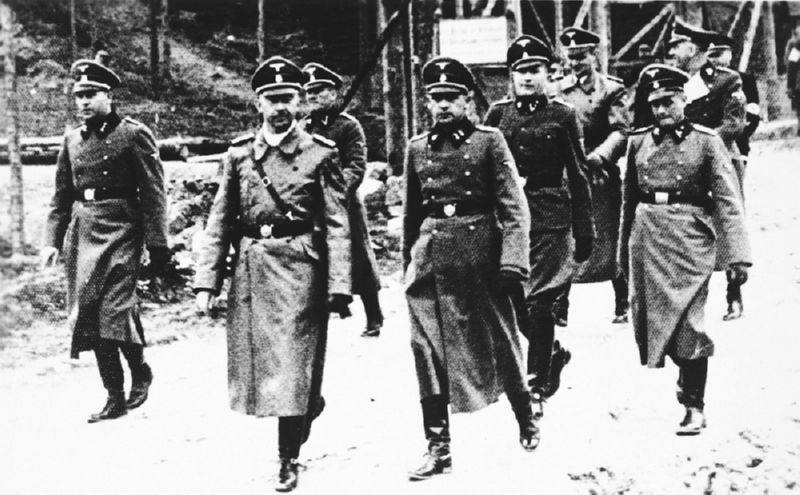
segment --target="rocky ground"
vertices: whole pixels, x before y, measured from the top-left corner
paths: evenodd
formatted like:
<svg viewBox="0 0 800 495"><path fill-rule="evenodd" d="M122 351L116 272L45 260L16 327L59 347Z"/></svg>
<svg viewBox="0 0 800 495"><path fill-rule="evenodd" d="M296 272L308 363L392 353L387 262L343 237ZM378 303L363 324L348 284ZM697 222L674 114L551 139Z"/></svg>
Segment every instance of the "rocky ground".
<svg viewBox="0 0 800 495"><path fill-rule="evenodd" d="M328 403L300 457L306 466L297 493L657 493L800 493L800 367L796 315L800 292L800 212L795 203L800 141L758 142L748 171L747 192L749 223L756 263L745 291L746 317L723 324L724 278L713 277L706 322L718 348L711 363L707 401L708 429L700 437L678 438L672 433L683 412L674 399L675 367L653 371L640 367L630 327L610 324L613 295L609 283L575 287L570 325L558 335L575 356L564 372L563 388L546 406L542 444L535 453L526 453L517 445L515 421L505 400L478 413L453 417L454 473L418 485L407 481L404 473L420 461L424 441L400 275L391 261L385 262L383 302L388 321L380 339L359 338L365 319L357 302L351 320L332 319L324 391ZM197 319L186 297L173 304L147 302L144 321L153 346L146 351L156 375L149 402L120 420L88 426L84 418L101 406L105 397L91 356L72 362L67 355L68 336L61 327L57 307L46 320L47 307L6 296L23 286L33 260L21 260L19 270L5 266L0 292L5 327L0 335L0 494L100 493L207 494L269 493L277 470L276 420L244 417L227 410L225 329L222 319ZM26 207L45 206L53 168L28 166ZM172 165L170 175L180 181L213 172L213 166ZM31 216L29 236L40 235L42 223ZM44 274L53 278L46 286L57 293L57 274ZM0 183L7 184L8 168L2 168Z"/></svg>

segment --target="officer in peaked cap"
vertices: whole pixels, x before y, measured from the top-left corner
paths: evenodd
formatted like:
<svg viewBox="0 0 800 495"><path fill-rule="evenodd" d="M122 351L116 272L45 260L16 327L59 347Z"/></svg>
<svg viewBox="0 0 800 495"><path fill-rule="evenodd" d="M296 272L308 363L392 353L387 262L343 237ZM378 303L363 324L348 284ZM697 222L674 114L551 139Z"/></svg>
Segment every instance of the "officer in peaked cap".
<svg viewBox="0 0 800 495"><path fill-rule="evenodd" d="M745 72L735 71L740 77L742 81L742 88L746 101L745 107L746 117L746 126L736 141L738 147L741 154L740 158L742 166L739 170L745 171L750 147L750 139L761 121L760 112L760 99L756 79L753 75ZM725 35L719 34L712 38L706 51L708 60L717 68L728 69L731 63L733 54L732 50L733 40ZM743 307L741 288L731 278L731 274L727 273L728 282L726 298L728 305L727 311L723 317L725 321L741 318ZM744 175L738 178L743 183Z"/></svg>
<svg viewBox="0 0 800 495"><path fill-rule="evenodd" d="M538 427L531 407L511 294L521 294L528 273L529 217L520 180L510 151L500 131L471 123L467 116L474 79L468 68L454 58L440 57L429 61L421 71L434 124L429 131L412 138L408 144L404 173L403 265L411 326L411 344L415 360L428 450L423 464L409 474L410 480L423 480L451 470L448 402L454 413L476 411L496 401L505 392L519 425L519 441L524 449L533 450L538 444Z"/></svg>
<svg viewBox="0 0 800 495"><path fill-rule="evenodd" d="M118 418L145 402L154 375L144 358L144 334L140 320L136 285L142 269L140 263L144 246L148 248L150 264L147 269L151 275L159 275L169 261L170 252L167 246L166 214L167 206L163 168L154 136L146 126L117 112L111 92L120 85L120 79L112 70L95 60L78 60L71 67L74 97L82 125L67 132L57 160L56 185L47 222L42 258L44 267L53 264L61 252L69 281L67 297L73 334L71 354L76 359L82 351L94 351L107 397L105 408L87 419L91 423ZM120 353L125 357L131 372L132 383L129 396L126 400Z"/></svg>
<svg viewBox="0 0 800 495"><path fill-rule="evenodd" d="M689 79L689 74L670 66L654 63L644 69L639 82L652 109L656 124L632 132L629 140L626 171L623 183L623 200L619 252L620 265L629 275L630 283L632 322L642 364L652 368L662 368L667 355L679 368L677 399L687 410L676 431L677 435L697 435L705 428L704 401L709 357L714 354L714 345L704 330L704 313L709 281L716 261L728 266L739 283L745 283L751 261L742 205L738 195L737 179L724 143L715 131L687 119L684 114L687 101L684 88Z"/></svg>
<svg viewBox="0 0 800 495"><path fill-rule="evenodd" d="M617 162L624 154L627 141L627 126L626 91L621 79L599 72L596 51L600 38L593 32L570 26L562 32L559 38L565 52L572 74L562 82L561 97L574 106L583 132L584 146L587 156L587 172L592 188L592 208L597 234L590 259L576 267L574 282L585 283L611 280L615 296L614 323L628 322L628 300L627 283L618 272L616 265L616 246L619 228L620 188L620 172ZM556 308L556 323L563 326L567 323L570 283L563 294L558 297Z"/></svg>
<svg viewBox="0 0 800 495"><path fill-rule="evenodd" d="M507 61L512 77L513 97L494 103L487 113L485 123L500 129L507 139L519 171L525 181L524 187L531 216L530 253L531 275L526 284L526 300L517 304L523 332L528 338L528 372L531 376L532 397L539 405L538 414L542 414L542 402L559 388L561 368L570 360L570 353L561 347L554 334L554 309L557 296L562 293L574 271L573 261L583 263L591 256L594 234L590 187L583 168L585 159L580 141L581 130L574 107L558 98L550 100L545 94L548 75L548 66L554 57L551 50L537 38L525 35L516 39L508 48Z"/></svg>
<svg viewBox="0 0 800 495"><path fill-rule="evenodd" d="M717 33L696 28L685 23L680 18L676 18L668 46L668 55L675 66L689 73L690 77L685 86L685 92L688 102L684 113L688 120L716 130L725 143L737 174L740 201L744 202L743 185L746 163L741 157L737 142L745 131L747 122L746 115L746 97L744 93L742 79L738 73L726 67L716 66L709 59L707 50L712 47L712 53L716 50L715 46L729 43ZM727 318L736 317L742 313L741 296L734 290L732 302L728 304ZM719 264L717 270L725 270L726 266Z"/></svg>
<svg viewBox="0 0 800 495"><path fill-rule="evenodd" d="M363 304L367 321L362 337L379 337L383 321L383 316L378 296L381 286L376 258L372 249L367 220L367 213L357 190L364 177L367 161L367 147L365 134L362 127L356 118L340 109L339 93L342 83L341 76L320 63L308 63L303 68L305 79L304 86L309 114L301 121L307 132L318 134L335 142L340 155L344 175L347 187L348 209L352 243L352 268L353 292L359 295Z"/></svg>
<svg viewBox="0 0 800 495"><path fill-rule="evenodd" d="M224 159L220 185L205 228L206 241L199 256L194 287L198 309L205 314L211 301L210 295L219 293L225 274L223 261L233 243L239 247L228 300L228 378L231 408L246 415L277 416L280 465L276 490L286 492L297 487L299 447L309 438L311 423L325 408L321 388L329 311L349 317L350 286L350 241L345 200L345 186L335 142L306 132L296 122L304 76L298 66L283 57L271 57L258 67L251 81L263 123L255 132L233 141Z"/></svg>

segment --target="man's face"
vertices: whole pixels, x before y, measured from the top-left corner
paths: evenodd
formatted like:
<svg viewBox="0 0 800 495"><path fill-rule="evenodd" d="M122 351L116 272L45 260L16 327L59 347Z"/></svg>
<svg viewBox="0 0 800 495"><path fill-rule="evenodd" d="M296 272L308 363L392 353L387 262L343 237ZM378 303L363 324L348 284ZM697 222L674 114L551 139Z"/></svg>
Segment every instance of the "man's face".
<svg viewBox="0 0 800 495"><path fill-rule="evenodd" d="M671 45L668 50L666 63L685 71L689 70L689 66L692 59L697 53L697 47L692 41L681 41Z"/></svg>
<svg viewBox="0 0 800 495"><path fill-rule="evenodd" d="M679 92L656 99L650 102L653 115L659 127L671 127L681 122L684 118L684 111L686 104L686 98L683 93Z"/></svg>
<svg viewBox="0 0 800 495"><path fill-rule="evenodd" d="M580 78L593 73L596 66L596 56L594 50L584 50L586 51L570 52L567 53L567 57L568 65L576 76Z"/></svg>
<svg viewBox="0 0 800 495"><path fill-rule="evenodd" d="M732 59L732 51L729 49L725 49L721 50L715 50L707 52L707 57L710 62L716 67L721 67L726 68L730 66Z"/></svg>
<svg viewBox="0 0 800 495"><path fill-rule="evenodd" d="M270 130L275 133L285 132L291 125L295 119L299 108L299 91L295 90L290 90L277 93L271 93L267 91L260 93L257 100L257 108L261 112L264 121Z"/></svg>
<svg viewBox="0 0 800 495"><path fill-rule="evenodd" d="M319 85L311 87L306 90L306 98L308 105L310 111L322 111L330 109L334 106L338 95L336 90L330 86L326 85Z"/></svg>
<svg viewBox="0 0 800 495"><path fill-rule="evenodd" d="M465 117L469 100L468 96L459 92L444 92L442 93L434 93L428 95L428 108L432 115L434 121L438 124L448 124L453 123Z"/></svg>
<svg viewBox="0 0 800 495"><path fill-rule="evenodd" d="M111 113L111 97L109 92L91 89L78 91L74 93L78 116L84 120L87 120L96 117L102 117Z"/></svg>
<svg viewBox="0 0 800 495"><path fill-rule="evenodd" d="M516 96L542 95L545 91L545 86L548 81L548 66L543 62L536 61L517 69L511 73L514 92Z"/></svg>

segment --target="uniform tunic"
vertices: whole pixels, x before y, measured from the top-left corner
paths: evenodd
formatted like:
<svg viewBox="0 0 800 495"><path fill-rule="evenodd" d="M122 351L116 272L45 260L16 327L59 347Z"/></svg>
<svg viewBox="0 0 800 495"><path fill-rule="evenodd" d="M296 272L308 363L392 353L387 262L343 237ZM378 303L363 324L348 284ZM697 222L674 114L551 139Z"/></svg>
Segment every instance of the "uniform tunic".
<svg viewBox="0 0 800 495"><path fill-rule="evenodd" d="M709 281L718 255L726 266L735 262L750 263L750 252L741 203L738 199L736 176L723 141L713 130L684 121L678 135L651 127L638 130L630 136L623 190L623 204L620 237L620 264L629 269L632 321L642 363L650 367L663 367L665 355L686 359L695 359L713 355L713 341L704 332L704 311ZM710 192L712 208L683 203L673 204L654 204L641 202L641 194L657 193L669 193L672 197L707 198Z"/></svg>
<svg viewBox="0 0 800 495"><path fill-rule="evenodd" d="M92 349L98 338L128 343L143 344L145 339L138 329L138 303L136 288L144 245L150 248L165 248L167 244L166 213L167 205L163 169L154 137L146 126L129 118L121 119L112 111L97 131L91 131L84 125L67 132L57 160L55 191L47 221L44 245L60 249L64 258L67 278L68 323L73 332L71 355L76 358L81 351ZM84 201L95 193L99 196L111 190L120 198Z"/></svg>
<svg viewBox="0 0 800 495"><path fill-rule="evenodd" d="M440 394L449 398L453 412L475 411L496 401L500 394L525 392L524 371L514 312L510 298L497 290L496 281L500 269L515 271L522 277L528 276L528 239L530 222L519 177L506 142L498 130L480 126L471 132L471 123L462 142L456 143L441 134L422 134L409 141L404 172L405 185L403 251L406 296L411 318L411 345L414 354L421 398ZM453 202L466 202L484 208L486 212L440 218L426 217L426 208Z"/></svg>
<svg viewBox="0 0 800 495"><path fill-rule="evenodd" d="M580 130L575 111L572 107L556 99L549 102L545 100L529 108L517 108L520 104L511 100L496 102L490 107L485 123L500 129L507 140L520 174L525 182L524 189L531 217L531 243L530 260L532 271L527 283L527 292L534 295L549 289L557 289L571 280L573 269L571 262L572 237L595 237L591 209L591 195L589 185L582 167L583 154L580 142Z"/></svg>
<svg viewBox="0 0 800 495"><path fill-rule="evenodd" d="M304 121L306 131L321 135L335 142L339 151L348 194L348 202L347 207L352 239L352 270L353 292L357 294L379 291L381 287L376 257L372 249L367 222L367 212L356 190L363 181L367 160L366 138L362 126L354 117L344 112L307 117Z"/></svg>
<svg viewBox="0 0 800 495"><path fill-rule="evenodd" d="M622 99L626 92L621 80L601 73L594 73L582 81L572 78L562 88L563 99L574 106L583 132L584 145L587 155L595 155L603 161L605 168L587 167L586 173L591 185L593 218L596 230L596 236L591 256L587 261L576 265L575 282L595 282L613 279L616 275L616 257L621 199L620 174L616 162L625 153L626 135L617 129L626 125L614 120L614 115L623 104Z"/></svg>
<svg viewBox="0 0 800 495"><path fill-rule="evenodd" d="M335 145L327 139L310 135L295 127L276 148L267 146L262 132L234 141L225 157L220 184L205 229L206 239L198 260L195 288L218 292L223 281L226 255L237 232L245 234L239 242L239 254L228 295L228 372L230 405L233 410L257 416L302 416L319 395L326 344L328 313L326 307L328 294L350 294L350 247L344 199L344 182ZM265 225L278 225L289 220L281 211L261 181L256 166L262 167L283 201L291 207L292 221L313 223L313 230L298 235L278 238L254 238L247 234Z"/></svg>

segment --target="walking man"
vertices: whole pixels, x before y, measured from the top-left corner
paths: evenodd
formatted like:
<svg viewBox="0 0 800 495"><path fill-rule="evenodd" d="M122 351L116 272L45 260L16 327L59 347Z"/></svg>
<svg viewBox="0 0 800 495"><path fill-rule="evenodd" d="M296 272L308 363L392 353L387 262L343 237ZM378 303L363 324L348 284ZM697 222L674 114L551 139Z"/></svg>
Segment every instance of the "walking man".
<svg viewBox="0 0 800 495"><path fill-rule="evenodd" d="M549 65L553 59L553 53L541 40L524 34L512 43L507 52L507 61L511 74L514 98L493 103L484 123L499 128L507 139L519 172L525 182L524 189L531 217L530 252L531 275L526 284L526 299L524 305L518 304L518 312L522 317L523 332L528 338L528 373L533 376L530 382L532 398L538 403L540 415L543 399L553 395L560 385L560 372L572 355L554 339L554 307L557 296L562 293L574 270L571 255L577 263L585 262L591 254L594 231L592 219L590 187L583 171L583 153L580 142L580 129L574 108L558 99L549 100L545 93Z"/></svg>
<svg viewBox="0 0 800 495"><path fill-rule="evenodd" d="M630 279L632 321L642 364L652 368L663 368L666 355L679 367L678 400L687 410L677 430L677 435L697 435L705 428L704 401L709 357L714 354L714 344L704 331L704 311L709 283L716 261L726 263L738 284L745 283L751 261L742 205L738 195L737 177L724 143L715 131L687 120L684 113L688 101L683 87L690 77L685 72L662 64L653 64L644 69L639 83L647 94L656 124L633 132L630 137L624 181L619 260Z"/></svg>
<svg viewBox="0 0 800 495"><path fill-rule="evenodd" d="M228 378L231 409L253 416L277 416L280 466L276 491L287 492L297 487L299 447L308 439L312 420L320 414L325 405L321 390L329 311L349 317L350 287L350 241L344 199L344 181L335 144L325 138L305 133L296 120L304 76L299 67L278 55L263 62L250 80L264 124L253 133L235 140L225 156L220 184L205 229L206 242L199 257L194 288L198 310L207 311L211 295L219 293L224 277L225 259L232 243L238 242L238 253L228 297Z"/></svg>
<svg viewBox="0 0 800 495"><path fill-rule="evenodd" d="M359 295L362 301L367 319L366 329L361 335L365 337L378 337L384 320L378 296L381 286L376 258L371 245L367 221L367 214L357 190L363 179L366 168L367 156L366 138L362 126L354 117L339 109L339 92L342 82L342 77L320 63L309 63L302 68L306 78L304 88L310 113L302 123L307 132L323 136L335 142L339 152L347 190L347 206L352 244L352 292Z"/></svg>
<svg viewBox="0 0 800 495"><path fill-rule="evenodd" d="M572 77L562 87L562 99L574 106L583 134L583 141L586 154L586 173L592 188L592 210L596 231L596 235L591 256L588 261L577 266L573 281L577 283L587 283L611 280L615 298L614 323L624 323L628 321L628 295L627 282L617 269L616 259L621 199L621 184L620 171L616 161L624 155L627 139L627 123L614 117L623 114L626 92L621 79L599 72L596 51L600 38L596 33L570 26L561 33L560 40L566 52L568 62L572 70ZM568 317L570 282L556 302L556 324L566 326Z"/></svg>
<svg viewBox="0 0 800 495"><path fill-rule="evenodd" d="M429 444L423 464L409 474L410 480L423 480L451 470L448 402L454 413L471 412L489 406L505 391L519 425L519 442L528 451L537 447L539 431L531 407L511 296L522 291L522 283L529 274L527 257L530 220L520 182L509 148L499 130L475 125L466 117L474 82L471 72L457 60L441 57L427 62L422 73L434 124L430 131L412 138L408 145L404 173L405 194L404 205L403 252L406 297L411 318L411 342L421 397L424 431Z"/></svg>
<svg viewBox="0 0 800 495"><path fill-rule="evenodd" d="M113 101L112 91L120 85L120 78L101 62L80 59L72 65L73 92L82 125L67 132L57 160L55 190L46 227L42 261L44 267L53 265L60 253L64 260L67 278L68 323L72 329L71 358L77 358L81 352L90 350L95 353L102 382L107 392L105 408L88 418L89 423L117 418L146 402L153 375L143 355L145 340L140 320L136 286L140 273L144 246L149 252L151 274L159 274L169 260L166 224L167 203L163 170L155 140L150 130L139 122L119 115ZM132 379L130 394L126 400L120 351L128 363Z"/></svg>

